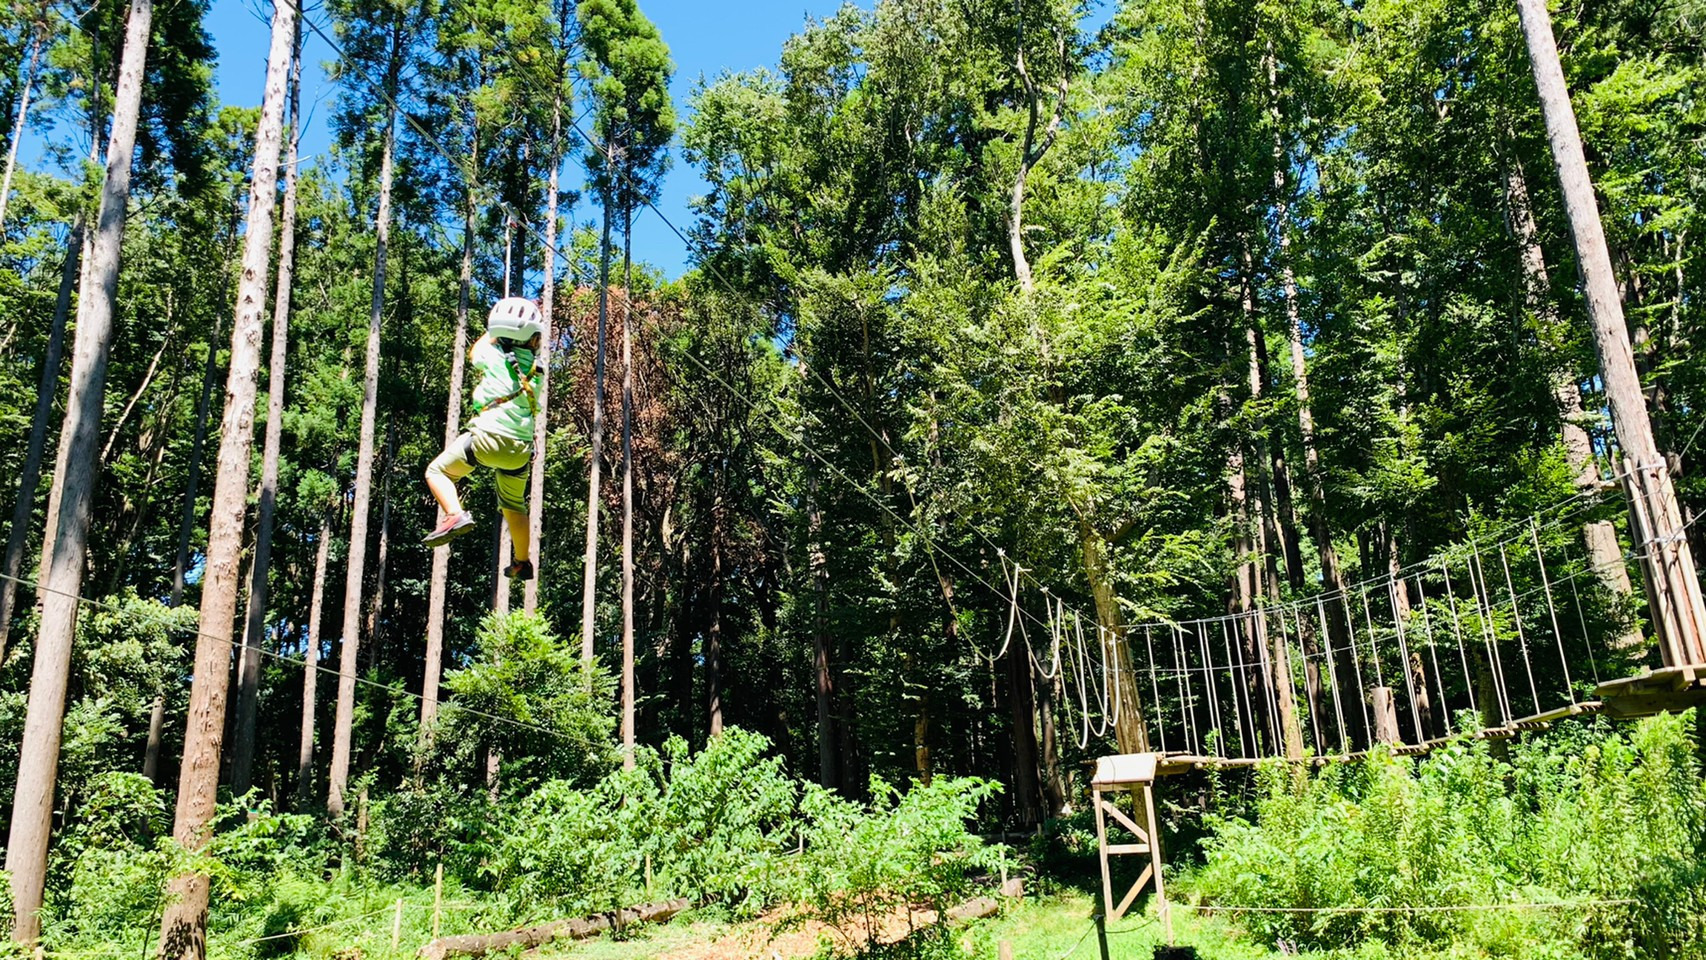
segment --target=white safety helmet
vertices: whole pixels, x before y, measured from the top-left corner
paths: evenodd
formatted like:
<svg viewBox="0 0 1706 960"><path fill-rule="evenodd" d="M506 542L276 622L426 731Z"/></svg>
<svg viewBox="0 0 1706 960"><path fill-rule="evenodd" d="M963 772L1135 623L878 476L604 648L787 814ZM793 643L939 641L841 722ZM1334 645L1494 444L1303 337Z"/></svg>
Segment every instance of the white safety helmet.
<svg viewBox="0 0 1706 960"><path fill-rule="evenodd" d="M487 331L491 336L518 343L526 343L536 335L543 335L544 323L540 307L532 301L521 297L506 297L495 304L489 314L487 324Z"/></svg>

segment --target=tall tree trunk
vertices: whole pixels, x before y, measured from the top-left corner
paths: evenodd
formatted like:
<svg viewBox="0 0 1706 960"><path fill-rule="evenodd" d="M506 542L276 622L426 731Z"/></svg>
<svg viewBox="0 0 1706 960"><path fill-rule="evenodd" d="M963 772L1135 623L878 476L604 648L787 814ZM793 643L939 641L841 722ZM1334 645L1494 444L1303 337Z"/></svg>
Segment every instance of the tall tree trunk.
<svg viewBox="0 0 1706 960"><path fill-rule="evenodd" d="M1510 227L1519 247L1522 262L1524 303L1543 328L1563 331L1564 323L1553 300L1547 266L1522 166L1513 152L1504 168L1506 195ZM1553 392L1558 403L1564 447L1579 492L1593 492L1601 486L1599 469L1593 455L1591 438L1583 424L1585 418L1580 389L1570 371L1561 371L1554 377ZM1613 522L1601 519L1583 524L1582 535L1593 572L1603 587L1625 598L1633 592ZM1616 642L1620 649L1637 650L1642 642L1640 631L1630 625Z"/></svg>
<svg viewBox="0 0 1706 960"><path fill-rule="evenodd" d="M306 810L312 791L312 776L317 704L316 700L325 588L333 529L331 504L327 504L318 535L305 649L296 795L297 810Z"/></svg>
<svg viewBox="0 0 1706 960"><path fill-rule="evenodd" d="M470 184L465 197L463 246L458 291L457 319L445 418L444 443L447 448L460 433L460 416L468 337L468 316L471 288L477 208L474 190ZM433 549L420 724L423 738L429 737L438 711L438 693L441 677L445 611L448 582L449 545Z"/></svg>
<svg viewBox="0 0 1706 960"><path fill-rule="evenodd" d="M625 768L633 769L636 738L634 710L636 701L635 676L634 583L633 542L633 458L632 437L633 423L631 205L623 204L624 282L622 321L622 406L623 415L622 484L623 520L621 556L623 637L622 644L622 727Z"/></svg>
<svg viewBox="0 0 1706 960"><path fill-rule="evenodd" d="M1278 577L1272 547L1277 540L1297 588L1301 588L1301 562L1288 490L1282 516L1275 504L1284 481L1279 474L1284 458L1275 453L1270 459L1261 424L1254 426L1251 442L1258 467L1264 459L1275 466L1275 496L1271 501L1259 479L1253 486L1254 494L1249 509L1260 521L1259 547L1262 588L1255 596L1264 597L1273 605L1279 602ZM1252 401L1260 403L1265 392L1267 377L1267 349L1254 298L1255 279L1253 258L1247 237L1242 241L1244 272L1240 286L1248 352L1248 381ZM1302 726L1296 712L1289 656L1285 642L1285 630L1269 631L1268 655L1274 674L1273 681L1288 756L1302 756ZM1312 631L1299 630L1305 660L1305 690L1311 717L1322 717L1319 674L1308 659L1317 646Z"/></svg>
<svg viewBox="0 0 1706 960"><path fill-rule="evenodd" d="M830 661L829 608L829 578L827 553L823 541L823 511L818 499L818 475L815 469L808 466L808 514L809 562L814 601L812 625L820 785L828 790L838 786L834 709L835 689Z"/></svg>
<svg viewBox="0 0 1706 960"><path fill-rule="evenodd" d="M555 333L554 308L559 189L559 170L562 162L561 97L560 91L553 105L553 124L550 173L548 177L545 200L545 232L543 256L543 281L541 303L545 330L538 358L542 371L537 390L537 407L530 478L529 521L532 561L537 574L524 583L524 610L529 614L537 612L539 601L539 572L543 569L545 463L548 445L548 406L551 355Z"/></svg>
<svg viewBox="0 0 1706 960"><path fill-rule="evenodd" d="M1094 602L1100 643L1106 660L1115 675L1113 680L1120 707L1114 725L1116 742L1121 753L1141 753L1150 751L1148 732L1143 720L1132 657L1129 649L1128 626L1116 594L1109 554L1110 544L1081 513L1079 520L1079 536L1084 568Z"/></svg>
<svg viewBox="0 0 1706 960"><path fill-rule="evenodd" d="M108 464L124 427L140 401L154 383L160 368L160 363L173 341L173 322L171 300L169 295L161 344L151 359L135 391L131 394L109 432L98 460L103 468Z"/></svg>
<svg viewBox="0 0 1706 960"><path fill-rule="evenodd" d="M1631 484L1635 511L1647 541L1637 545L1638 552L1651 552L1646 567L1660 605L1653 616L1660 629L1666 666L1706 663L1706 608L1669 471L1658 449L1636 370L1605 237L1573 110L1544 0L1518 0L1518 8L1582 275L1605 387L1620 445L1636 482Z"/></svg>
<svg viewBox="0 0 1706 960"><path fill-rule="evenodd" d="M142 775L157 789L162 788L159 762L163 744L165 710L164 691L158 689L151 705Z"/></svg>
<svg viewBox="0 0 1706 960"><path fill-rule="evenodd" d="M358 676L363 590L372 479L386 273L391 220L391 196L395 154L396 90L399 80L403 30L400 20L394 26L386 83L388 105L382 152L376 230L375 262L366 351L363 401L351 516L341 638L339 677L326 810L333 819L343 816L351 755L355 689Z"/></svg>
<svg viewBox="0 0 1706 960"><path fill-rule="evenodd" d="M1345 584L1324 501L1324 483L1311 406L1297 284L1290 260L1290 228L1289 203L1282 183L1277 206L1278 256L1287 320L1289 355L1304 461L1305 495L1309 510L1308 531L1316 551L1322 578L1322 590L1328 597L1344 592ZM1355 688L1348 654L1352 638L1339 618L1326 617L1325 632L1329 656L1334 657L1334 671L1345 703L1360 703L1365 693ZM1319 661L1311 678L1311 711L1318 711ZM1275 150L1283 154L1283 147L1276 141ZM1276 175L1283 180L1283 172Z"/></svg>
<svg viewBox="0 0 1706 960"><path fill-rule="evenodd" d="M46 20L37 24L31 40L30 51L25 72L19 105L14 124L3 176L0 180L0 237L4 237L4 223L20 145L25 131L33 88L46 35Z"/></svg>
<svg viewBox="0 0 1706 960"><path fill-rule="evenodd" d="M1056 684L1032 667L1032 674L1038 696L1037 707L1037 724L1040 736L1041 772L1047 815L1058 816L1065 808L1070 793L1060 768L1058 743L1055 720Z"/></svg>
<svg viewBox="0 0 1706 960"><path fill-rule="evenodd" d="M508 558L512 552L511 541L507 520L501 519L493 528L493 570L494 574L492 606L494 614L500 617L507 615L511 597L511 585L506 573ZM513 217L506 220L503 283L503 298L511 297L512 261L514 235L519 224ZM524 163L529 152L525 144L523 150Z"/></svg>
<svg viewBox="0 0 1706 960"><path fill-rule="evenodd" d="M602 462L604 407L604 373L609 291L611 197L607 188L602 195L603 216L598 314L596 334L592 421L591 428L585 552L583 563L583 586L581 652L583 662L590 666L595 658L594 632L595 628L600 485Z"/></svg>
<svg viewBox="0 0 1706 960"><path fill-rule="evenodd" d="M80 270L81 254L86 226L84 215L80 210L70 231L56 300L55 311L43 357L32 424L13 509L0 582L0 663L4 662L15 607L19 574L27 543L63 353L65 332L73 292Z"/></svg>
<svg viewBox="0 0 1706 960"><path fill-rule="evenodd" d="M101 201L86 283L80 297L66 412L61 428L54 481L58 517L51 543L46 544L42 572L41 623L37 638L13 804L6 865L12 876L15 941L28 944L38 937L66 693L81 590L93 494L122 241L152 15L152 0L131 0Z"/></svg>
<svg viewBox="0 0 1706 960"><path fill-rule="evenodd" d="M219 335L223 326L216 324L215 335L208 343L208 352L204 366L204 378L196 416L196 425L188 462L185 495L180 517L178 542L174 561L170 605L175 607L181 603L186 587L186 577L189 565L190 543L195 526L201 469L211 411L213 391L217 380L218 366L217 359Z"/></svg>
<svg viewBox="0 0 1706 960"><path fill-rule="evenodd" d="M1022 291L1028 294L1034 290L1032 271L1024 250L1023 235L1023 206L1030 172L1049 150L1057 138L1064 112L1069 76L1063 73L1050 117L1044 125L1041 114L1041 93L1029 74L1022 50L1016 55L1015 68L1027 96L1028 114L1018 166L1010 192L1008 216L1008 242L1016 279Z"/></svg>
<svg viewBox="0 0 1706 960"><path fill-rule="evenodd" d="M286 381L297 200L297 163L301 124L299 106L301 63L301 31L299 21L293 28L289 98L290 135L285 152L284 171L285 183L281 215L277 274L273 308L273 324L268 367L268 408L257 515L256 537L251 564L244 637L245 654L239 679L235 746L232 755L232 789L239 797L250 788L255 743L261 646L264 640L273 529L275 518Z"/></svg>
<svg viewBox="0 0 1706 960"><path fill-rule="evenodd" d="M376 571L373 594L369 601L363 636L368 638L367 649L369 670L376 666L382 624L383 610L388 579L391 515L392 511L391 484L394 472L397 439L396 434L396 416L388 418L383 475L381 483L381 521L375 561Z"/></svg>
<svg viewBox="0 0 1706 960"><path fill-rule="evenodd" d="M723 519L722 474L727 468L726 460L719 468L719 474L715 482L719 488L714 496L712 508L710 546L712 575L708 590L709 626L706 637L704 655L708 717L708 736L714 738L721 734L724 728L722 657L723 594Z"/></svg>
<svg viewBox="0 0 1706 960"><path fill-rule="evenodd" d="M256 135L247 231L231 343L231 358L209 530L190 702L174 827L174 839L187 850L197 850L206 842L216 807L233 626L237 607L258 376L286 91L297 16L295 0L275 4L265 90ZM200 960L204 958L210 877L197 873L180 873L168 884L169 903L162 914L160 960Z"/></svg>
<svg viewBox="0 0 1706 960"><path fill-rule="evenodd" d="M1038 746L1035 725L1035 701L1032 683L1032 672L1028 649L1011 648L1006 658L1007 697L1013 731L1013 753L1014 799L1019 822L1025 824L1040 823L1043 814L1039 800L1039 784Z"/></svg>

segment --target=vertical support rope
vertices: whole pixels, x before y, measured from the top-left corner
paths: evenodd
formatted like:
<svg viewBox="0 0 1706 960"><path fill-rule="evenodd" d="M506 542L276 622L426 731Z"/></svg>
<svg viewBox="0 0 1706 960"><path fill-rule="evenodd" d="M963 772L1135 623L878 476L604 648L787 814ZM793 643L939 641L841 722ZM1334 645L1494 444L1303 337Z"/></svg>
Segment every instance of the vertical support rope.
<svg viewBox="0 0 1706 960"><path fill-rule="evenodd" d="M1414 671L1411 663L1405 625L1399 616L1398 592L1405 589L1405 581L1401 578L1388 581L1389 600L1393 614L1394 626L1400 653L1400 668L1404 677L1417 743L1427 740L1427 735L1422 726L1416 688L1414 682Z"/></svg>
<svg viewBox="0 0 1706 960"><path fill-rule="evenodd" d="M1539 699L1529 649L1526 642L1526 638L1519 607L1521 603L1515 592L1507 554L1504 545L1500 544L1499 549L1504 575L1511 602L1514 621L1519 641L1519 646L1531 692L1536 715L1544 711Z"/></svg>
<svg viewBox="0 0 1706 960"><path fill-rule="evenodd" d="M1206 625L1205 621L1196 621L1197 626L1196 633L1204 664L1205 684L1209 690L1209 713L1213 727L1216 755L1225 756L1224 742L1225 734L1223 722L1218 703L1218 689L1214 682L1214 673L1212 665L1212 659L1205 632Z"/></svg>
<svg viewBox="0 0 1706 960"><path fill-rule="evenodd" d="M1302 677L1303 702L1308 712L1314 746L1317 755L1324 753L1324 745L1315 708L1315 700L1308 695L1309 687L1308 675L1309 667L1308 655L1303 642L1303 623L1298 607L1292 607L1293 624L1297 639L1299 659L1302 668L1299 672ZM1279 609L1282 622L1285 608L1283 604ZM1294 692L1297 688L1297 681L1293 680Z"/></svg>
<svg viewBox="0 0 1706 960"><path fill-rule="evenodd" d="M1466 649L1461 626L1461 619L1455 599L1455 593L1450 579L1449 562L1442 557L1440 566L1444 582L1453 632L1458 648L1471 710L1479 714L1475 684L1467 660Z"/></svg>
<svg viewBox="0 0 1706 960"><path fill-rule="evenodd" d="M1178 628L1176 624L1170 624L1170 639L1174 664L1175 681L1178 692L1184 723L1184 739L1187 749L1193 754L1197 753L1194 710L1195 704L1189 688L1188 675L1184 670L1183 651L1178 639Z"/></svg>
<svg viewBox="0 0 1706 960"><path fill-rule="evenodd" d="M1562 637L1558 622L1554 600L1538 535L1538 527L1531 516L1530 521L1530 530L1547 604L1548 611L1559 653L1568 697L1572 706L1577 704Z"/></svg>
<svg viewBox="0 0 1706 960"><path fill-rule="evenodd" d="M1443 676L1437 656L1437 639L1432 624L1425 590L1423 574L1418 572L1415 578L1425 632L1427 636L1430 661L1433 667L1433 674L1437 691L1440 697L1439 706L1440 729L1442 735L1449 735L1451 731L1450 713L1446 691L1443 682Z"/></svg>
<svg viewBox="0 0 1706 960"><path fill-rule="evenodd" d="M1377 686L1385 686L1378 648L1376 644L1376 631L1373 624L1366 585L1359 588L1364 611L1370 649L1370 657L1373 663Z"/></svg>
<svg viewBox="0 0 1706 960"><path fill-rule="evenodd" d="M1240 660L1235 660L1232 652L1230 627L1226 618L1220 618L1223 636L1223 642L1231 676L1233 692L1234 719L1240 741L1241 755L1246 758L1252 758L1256 755L1247 742L1244 722L1245 708L1248 704L1248 691L1244 687L1244 671ZM1239 700L1241 689L1244 697L1242 706Z"/></svg>
<svg viewBox="0 0 1706 960"><path fill-rule="evenodd" d="M1362 713L1365 736L1364 743L1369 744L1373 743L1372 724L1368 703L1368 695L1360 662L1361 658L1357 646L1353 620L1347 596L1342 590L1339 595L1348 633L1350 651L1352 655L1354 676L1357 687L1357 697Z"/></svg>
<svg viewBox="0 0 1706 960"><path fill-rule="evenodd" d="M1268 646L1266 620L1261 607L1257 607L1245 615L1248 619L1254 646L1258 653L1258 663L1261 674L1269 727L1270 745L1277 755L1283 750L1284 732L1278 707L1277 692L1274 682L1272 660Z"/></svg>
<svg viewBox="0 0 1706 960"><path fill-rule="evenodd" d="M1502 726L1509 723L1513 715L1503 676L1502 658L1499 653L1497 636L1493 626L1493 610L1491 597L1477 543L1471 538L1472 558L1473 564L1470 569L1472 590L1476 591L1477 610L1483 626L1483 638L1489 654L1489 670L1493 680L1494 690L1501 713L1500 722Z"/></svg>
<svg viewBox="0 0 1706 960"><path fill-rule="evenodd" d="M1349 733L1344 716L1335 663L1336 658L1331 643L1331 637L1324 602L1318 595L1316 599L1317 616L1321 626L1326 663L1340 744L1341 753L1349 754Z"/></svg>
<svg viewBox="0 0 1706 960"><path fill-rule="evenodd" d="M1165 722L1162 710L1158 683L1155 666L1155 658L1151 628L1148 624L1144 624L1144 631L1149 660L1149 668L1156 719L1156 723L1162 754L1168 753L1165 729Z"/></svg>
<svg viewBox="0 0 1706 960"><path fill-rule="evenodd" d="M1600 679L1597 669L1597 664L1593 654L1593 646L1589 630L1586 623L1576 583L1577 575L1573 574L1567 579L1571 589L1585 650L1590 662L1590 666L1596 687L1600 684ZM1591 563L1584 563L1586 569L1597 573ZM1570 555L1566 550L1566 564L1570 563Z"/></svg>

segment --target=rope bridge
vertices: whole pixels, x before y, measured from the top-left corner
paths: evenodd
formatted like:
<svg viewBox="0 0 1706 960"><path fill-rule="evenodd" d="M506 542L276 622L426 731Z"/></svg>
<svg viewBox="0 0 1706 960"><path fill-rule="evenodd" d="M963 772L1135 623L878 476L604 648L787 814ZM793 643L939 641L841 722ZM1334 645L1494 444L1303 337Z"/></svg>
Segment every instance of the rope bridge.
<svg viewBox="0 0 1706 960"><path fill-rule="evenodd" d="M1046 588L1024 589L1024 569L1002 557L1011 608L1003 651L1019 636L1041 678L1061 684L1074 736L1083 749L1135 710L1162 775L1192 769L1249 766L1274 758L1317 763L1361 757L1376 746L1397 753L1421 752L1459 735L1502 740L1574 716L1597 713L1624 718L1682 709L1706 699L1706 664L1674 661L1673 651L1687 648L1660 635L1660 663L1647 663L1653 650L1627 627L1633 604L1606 584L1604 575L1634 559L1650 572L1663 546L1636 531L1637 551L1595 565L1570 547L1582 524L1611 506L1602 491L1579 495L1484 539L1472 538L1419 564L1339 590L1216 616L1150 621L1114 631L1092 622ZM1040 593L1045 650L1040 658L1023 623ZM1126 703L1121 689L1136 692L1147 704ZM1656 606L1649 573L1648 608Z"/></svg>

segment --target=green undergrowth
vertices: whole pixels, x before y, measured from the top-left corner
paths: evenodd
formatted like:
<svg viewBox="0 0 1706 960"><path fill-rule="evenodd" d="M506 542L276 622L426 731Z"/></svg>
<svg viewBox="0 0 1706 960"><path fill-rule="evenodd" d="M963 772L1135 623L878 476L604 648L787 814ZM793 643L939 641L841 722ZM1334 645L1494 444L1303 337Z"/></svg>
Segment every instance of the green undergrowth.
<svg viewBox="0 0 1706 960"><path fill-rule="evenodd" d="M142 955L158 927L167 877L191 867L212 877L209 956L242 960L292 956L405 956L429 940L434 922L434 873L442 865L446 879L437 920L441 934L487 932L678 897L694 903L693 924L737 922L784 903L791 921L818 920L839 931L838 941L855 951L876 938L870 920L904 902L944 909L964 899L983 876L999 869L1005 848L987 846L969 829L998 786L988 781L943 777L902 790L874 778L862 803L789 778L764 737L730 729L696 754L676 740L660 752L641 750L633 770L614 769L588 786L553 779L512 800L492 800L484 790L406 789L373 806L367 831L359 837L337 835L312 816L279 812L260 802L225 804L211 844L192 858L171 841L168 795L134 774L107 774L92 780L77 822L62 832L56 844L44 917L44 941L51 957Z"/></svg>
<svg viewBox="0 0 1706 960"><path fill-rule="evenodd" d="M1706 797L1689 716L1660 716L1635 724L1566 724L1548 733L1500 747L1467 738L1415 759L1376 756L1363 763L1330 765L1306 776L1279 764L1260 772L1254 809L1208 816L1200 866L1182 871L1171 892L1200 905L1266 908L1234 916L1251 941L1314 950L1350 949L1408 957L1430 948L1461 956L1563 958L1691 957L1706 954Z"/></svg>

